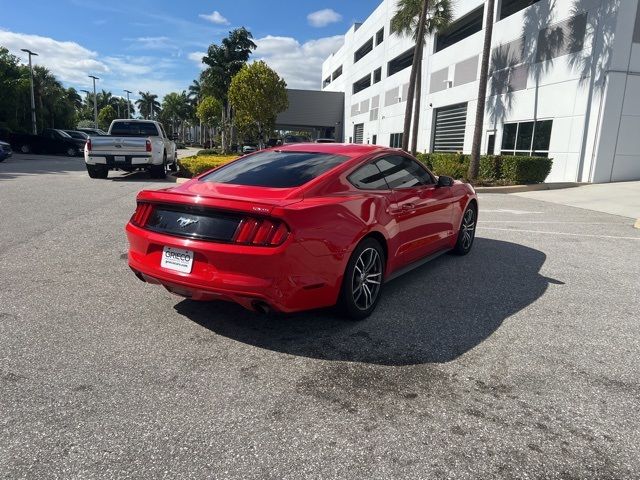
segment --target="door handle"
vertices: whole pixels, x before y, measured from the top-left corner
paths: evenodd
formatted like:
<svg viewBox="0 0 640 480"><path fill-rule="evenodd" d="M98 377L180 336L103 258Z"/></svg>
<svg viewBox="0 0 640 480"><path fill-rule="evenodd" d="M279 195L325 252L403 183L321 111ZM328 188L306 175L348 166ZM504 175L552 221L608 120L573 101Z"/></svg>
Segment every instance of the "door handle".
<svg viewBox="0 0 640 480"><path fill-rule="evenodd" d="M401 205L402 210L405 211L415 210L416 206L415 204L411 203L406 203Z"/></svg>

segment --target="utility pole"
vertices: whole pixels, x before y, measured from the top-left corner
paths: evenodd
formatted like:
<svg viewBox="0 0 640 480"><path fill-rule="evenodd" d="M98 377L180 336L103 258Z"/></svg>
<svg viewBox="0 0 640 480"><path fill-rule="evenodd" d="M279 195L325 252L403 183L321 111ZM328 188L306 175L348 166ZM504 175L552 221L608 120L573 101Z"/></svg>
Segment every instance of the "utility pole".
<svg viewBox="0 0 640 480"><path fill-rule="evenodd" d="M126 89L123 91L127 93L127 118L130 119L131 117L130 109L130 105L129 94L133 93L132 92Z"/></svg>
<svg viewBox="0 0 640 480"><path fill-rule="evenodd" d="M97 106L96 85L96 80L100 80L98 79L100 78L93 75L89 75L89 78L92 78L93 80L94 104L94 128L98 129L98 121Z"/></svg>
<svg viewBox="0 0 640 480"><path fill-rule="evenodd" d="M32 133L37 136L36 110L35 109L34 83L32 61L31 56L38 56L38 54L27 49L21 49L21 51L26 52L29 57L30 78L31 96L31 106L32 128Z"/></svg>

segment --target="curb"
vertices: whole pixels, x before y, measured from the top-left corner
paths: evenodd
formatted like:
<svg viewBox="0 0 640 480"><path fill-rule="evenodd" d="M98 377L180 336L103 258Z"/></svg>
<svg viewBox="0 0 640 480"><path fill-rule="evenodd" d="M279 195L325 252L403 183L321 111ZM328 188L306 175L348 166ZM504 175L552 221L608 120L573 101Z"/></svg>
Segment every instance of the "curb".
<svg viewBox="0 0 640 480"><path fill-rule="evenodd" d="M569 182L560 182L556 183L549 183L525 185L502 186L488 187L474 187L476 193L500 193L505 194L526 192L533 191L553 190L577 187L583 185L583 183Z"/></svg>
<svg viewBox="0 0 640 480"><path fill-rule="evenodd" d="M189 178L179 177L176 177L176 184L181 184L186 182L192 179Z"/></svg>
<svg viewBox="0 0 640 480"><path fill-rule="evenodd" d="M634 228L639 229L640 229L640 218L635 221Z"/></svg>

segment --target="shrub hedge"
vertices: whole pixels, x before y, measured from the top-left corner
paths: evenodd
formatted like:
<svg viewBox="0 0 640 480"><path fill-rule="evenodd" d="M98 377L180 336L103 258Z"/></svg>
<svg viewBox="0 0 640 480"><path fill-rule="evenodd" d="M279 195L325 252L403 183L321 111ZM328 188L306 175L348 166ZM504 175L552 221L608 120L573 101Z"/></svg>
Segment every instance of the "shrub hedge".
<svg viewBox="0 0 640 480"><path fill-rule="evenodd" d="M205 156L218 155L218 151L214 149L201 149L203 150L199 150L196 154L198 156Z"/></svg>
<svg viewBox="0 0 640 480"><path fill-rule="evenodd" d="M212 169L234 160L238 156L230 155L199 155L178 159L179 175L183 177L194 177Z"/></svg>
<svg viewBox="0 0 640 480"><path fill-rule="evenodd" d="M527 184L544 182L551 170L552 158L538 157L497 155L495 156L481 156L479 168L479 181L486 182L508 184ZM455 153L426 153L417 155L418 160L422 162L437 175L444 175L459 179L467 178L470 161L470 155Z"/></svg>

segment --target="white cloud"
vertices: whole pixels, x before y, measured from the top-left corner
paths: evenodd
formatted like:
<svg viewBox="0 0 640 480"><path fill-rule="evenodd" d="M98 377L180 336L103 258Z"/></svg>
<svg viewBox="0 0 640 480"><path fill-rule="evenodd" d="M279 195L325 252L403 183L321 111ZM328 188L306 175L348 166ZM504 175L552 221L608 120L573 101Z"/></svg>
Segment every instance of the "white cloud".
<svg viewBox="0 0 640 480"><path fill-rule="evenodd" d="M214 11L210 14L200 14L199 17L218 25L228 25L229 21L217 11Z"/></svg>
<svg viewBox="0 0 640 480"><path fill-rule="evenodd" d="M91 89L92 85L88 75L93 74L98 76L97 89L112 90L114 95L120 95L124 88L135 92L148 90L162 97L172 91L182 91L186 87L185 83L174 79L175 71L183 65L177 59L165 56L161 57L128 55L108 56L101 57L97 52L88 49L75 42L59 41L51 38L34 35L18 33L0 29L0 45L5 47L13 54L19 57L24 63L28 63L28 55L20 50L26 48L40 54L32 58L34 64L46 67L60 80L68 86L72 86L78 89ZM147 37L150 43L163 37ZM133 100L138 96L134 93Z"/></svg>
<svg viewBox="0 0 640 480"><path fill-rule="evenodd" d="M257 47L253 55L253 60L263 60L281 76L286 80L288 88L313 89L319 89L321 84L321 70L323 61L342 46L345 38L341 35L307 41L301 45L296 39L289 37L268 36L256 40Z"/></svg>
<svg viewBox="0 0 640 480"><path fill-rule="evenodd" d="M160 36L154 37L148 37L126 38L124 40L132 42L130 46L131 49L158 50L171 49L177 48L174 44L173 45L168 37Z"/></svg>
<svg viewBox="0 0 640 480"><path fill-rule="evenodd" d="M331 9L328 8L317 11L311 13L307 15L307 19L310 25L314 27L324 27L332 23L340 22L342 19L342 15Z"/></svg>
<svg viewBox="0 0 640 480"><path fill-rule="evenodd" d="M74 42L66 41L58 41L51 38L0 30L0 44L27 63L28 55L20 50L23 48L30 49L39 55L32 57L33 64L45 66L62 81L77 84L88 84L87 74L99 75L109 72L109 66L97 58L98 54Z"/></svg>
<svg viewBox="0 0 640 480"><path fill-rule="evenodd" d="M206 66L202 63L202 59L206 54L206 52L202 51L195 51L195 52L188 53L187 58L195 63L200 69L204 69L205 67Z"/></svg>

